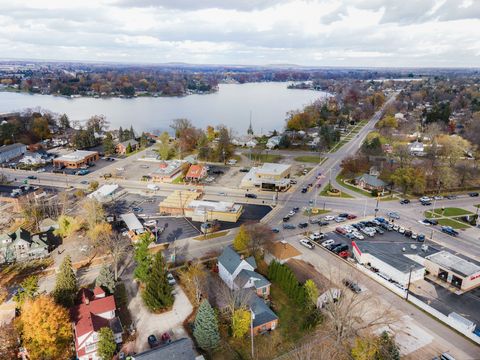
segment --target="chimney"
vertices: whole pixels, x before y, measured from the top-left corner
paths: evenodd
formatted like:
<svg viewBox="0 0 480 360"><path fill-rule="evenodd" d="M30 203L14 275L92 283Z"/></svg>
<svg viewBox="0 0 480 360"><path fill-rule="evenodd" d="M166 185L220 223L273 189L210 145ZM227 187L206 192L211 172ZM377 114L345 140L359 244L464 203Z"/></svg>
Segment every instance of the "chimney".
<svg viewBox="0 0 480 360"><path fill-rule="evenodd" d="M244 260L244 255L242 255L244 254L240 255L240 259L243 260Z"/></svg>

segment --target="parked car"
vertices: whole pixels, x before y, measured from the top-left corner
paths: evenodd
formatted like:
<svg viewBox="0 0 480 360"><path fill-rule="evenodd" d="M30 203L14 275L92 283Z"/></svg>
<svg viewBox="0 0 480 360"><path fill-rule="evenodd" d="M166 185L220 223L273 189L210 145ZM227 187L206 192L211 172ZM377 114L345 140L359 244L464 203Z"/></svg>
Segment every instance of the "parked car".
<svg viewBox="0 0 480 360"><path fill-rule="evenodd" d="M308 189L307 187L303 187L301 191L301 193L305 193L309 190Z"/></svg>
<svg viewBox="0 0 480 360"><path fill-rule="evenodd" d="M250 171L250 169L246 168L242 168L238 170L240 171L238 172L246 173Z"/></svg>
<svg viewBox="0 0 480 360"><path fill-rule="evenodd" d="M411 237L414 241L415 240L418 238L418 234L414 232L412 232Z"/></svg>
<svg viewBox="0 0 480 360"><path fill-rule="evenodd" d="M152 227L157 225L157 221L152 219L153 220L148 220L144 222L144 225L149 227L152 226Z"/></svg>
<svg viewBox="0 0 480 360"><path fill-rule="evenodd" d="M413 233L411 230L405 230L404 235L404 236L409 237L411 237Z"/></svg>
<svg viewBox="0 0 480 360"><path fill-rule="evenodd" d="M270 230L274 233L278 233L281 231L277 228L273 228Z"/></svg>
<svg viewBox="0 0 480 360"><path fill-rule="evenodd" d="M336 242L332 239L329 239L324 241L320 244L324 247L326 247L334 244Z"/></svg>
<svg viewBox="0 0 480 360"><path fill-rule="evenodd" d="M429 219L424 219L422 220L418 220L419 223L422 224L426 226L428 226L433 225L427 220Z"/></svg>
<svg viewBox="0 0 480 360"><path fill-rule="evenodd" d="M424 242L425 240L425 235L423 234L419 234L417 237L417 241L420 242Z"/></svg>
<svg viewBox="0 0 480 360"><path fill-rule="evenodd" d="M394 225L393 226L393 231L398 231L400 227L400 226L396 224Z"/></svg>
<svg viewBox="0 0 480 360"><path fill-rule="evenodd" d="M432 198L435 200L442 200L444 197L440 195L437 195Z"/></svg>
<svg viewBox="0 0 480 360"><path fill-rule="evenodd" d="M293 211L290 211L287 215L287 216L292 217L296 214L296 212L292 210Z"/></svg>
<svg viewBox="0 0 480 360"><path fill-rule="evenodd" d="M428 222L430 224L436 226L434 225L438 225L438 221L434 219L430 218L432 219L424 219L424 221Z"/></svg>
<svg viewBox="0 0 480 360"><path fill-rule="evenodd" d="M410 202L410 200L408 199L403 199L400 201L400 204L403 204L401 205L405 204L409 204Z"/></svg>
<svg viewBox="0 0 480 360"><path fill-rule="evenodd" d="M349 248L348 245L344 244L339 244L341 245L337 247L332 250L335 254L338 254L343 251L348 251Z"/></svg>
<svg viewBox="0 0 480 360"><path fill-rule="evenodd" d="M345 250L340 252L339 251L338 256L344 259L346 259L350 256L350 252L347 250Z"/></svg>
<svg viewBox="0 0 480 360"><path fill-rule="evenodd" d="M357 218L357 216L353 214L348 214L347 217L347 219L352 220Z"/></svg>
<svg viewBox="0 0 480 360"><path fill-rule="evenodd" d="M297 184L297 180L295 179L290 179L290 184L295 185L293 184Z"/></svg>
<svg viewBox="0 0 480 360"><path fill-rule="evenodd" d="M381 223L387 223L387 220L382 217L376 217L375 220Z"/></svg>
<svg viewBox="0 0 480 360"><path fill-rule="evenodd" d="M432 205L431 201L422 201L421 204L423 206L430 206Z"/></svg>
<svg viewBox="0 0 480 360"><path fill-rule="evenodd" d="M431 198L427 196L424 196L420 198L419 201L422 202L427 202L432 200Z"/></svg>
<svg viewBox="0 0 480 360"><path fill-rule="evenodd" d="M283 224L283 228L286 229L291 230L296 228L296 226L292 224Z"/></svg>
<svg viewBox="0 0 480 360"><path fill-rule="evenodd" d="M300 243L304 246L310 249L313 249L315 246L310 240L306 239L300 239Z"/></svg>
<svg viewBox="0 0 480 360"><path fill-rule="evenodd" d="M400 215L396 212L389 212L388 211L387 216L394 219L400 219Z"/></svg>
<svg viewBox="0 0 480 360"><path fill-rule="evenodd" d="M167 273L167 280L169 284L170 285L172 286L176 284L176 280L175 279L171 273Z"/></svg>
<svg viewBox="0 0 480 360"><path fill-rule="evenodd" d="M255 199L257 198L257 195L255 194L250 193L246 193L245 196L246 198L250 198Z"/></svg>
<svg viewBox="0 0 480 360"><path fill-rule="evenodd" d="M399 227L398 232L401 234L405 234L406 229L402 227Z"/></svg>
<svg viewBox="0 0 480 360"><path fill-rule="evenodd" d="M308 227L308 223L304 222L303 223L299 223L298 226L300 228L304 228Z"/></svg>
<svg viewBox="0 0 480 360"><path fill-rule="evenodd" d="M384 230L379 226L375 226L377 227L374 227L375 231L379 234L382 235L384 234Z"/></svg>
<svg viewBox="0 0 480 360"><path fill-rule="evenodd" d="M362 291L360 287L359 287L357 283L356 283L351 280L347 279L343 279L342 282L345 286L355 293L359 293Z"/></svg>
<svg viewBox="0 0 480 360"><path fill-rule="evenodd" d="M316 224L320 222L320 219L318 218L311 218L310 220L309 218L309 223L312 224Z"/></svg>
<svg viewBox="0 0 480 360"><path fill-rule="evenodd" d="M354 231L353 233L352 231L352 235L355 236L353 237L359 240L363 240L364 238L364 236L360 233L358 231Z"/></svg>
<svg viewBox="0 0 480 360"><path fill-rule="evenodd" d="M313 232L313 233L309 235L309 238L314 241L317 241L324 238L326 236L323 233L319 232Z"/></svg>
<svg viewBox="0 0 480 360"><path fill-rule="evenodd" d="M339 216L334 219L335 221L335 222L339 223L347 221L346 220L346 219L345 217L341 217Z"/></svg>
<svg viewBox="0 0 480 360"><path fill-rule="evenodd" d="M338 244L332 243L334 244L327 245L325 248L331 251L332 251L338 247L342 245L343 244Z"/></svg>
<svg viewBox="0 0 480 360"><path fill-rule="evenodd" d="M349 214L347 213L341 213L337 215L339 216L337 217L340 217L347 218Z"/></svg>
<svg viewBox="0 0 480 360"><path fill-rule="evenodd" d="M158 340L155 335L151 334L153 335L149 335L147 340L150 347L150 348L154 348L160 345L159 341Z"/></svg>
<svg viewBox="0 0 480 360"><path fill-rule="evenodd" d="M282 220L284 221L282 222L287 222L291 219L290 218L289 216L285 216L285 218L284 216Z"/></svg>
<svg viewBox="0 0 480 360"><path fill-rule="evenodd" d="M293 211L296 213L301 209L298 207L293 207L292 210Z"/></svg>
<svg viewBox="0 0 480 360"><path fill-rule="evenodd" d="M445 198L450 200L458 198L457 197L457 195L449 194L451 195L446 195Z"/></svg>
<svg viewBox="0 0 480 360"><path fill-rule="evenodd" d="M335 230L338 234L343 235L344 235L348 232L343 228L341 227L337 227Z"/></svg>
<svg viewBox="0 0 480 360"><path fill-rule="evenodd" d="M331 221L335 219L335 216L329 215L328 215L324 217L324 220L327 221Z"/></svg>
<svg viewBox="0 0 480 360"><path fill-rule="evenodd" d="M477 192L471 192L467 194L471 197L478 197L479 195L479 193Z"/></svg>
<svg viewBox="0 0 480 360"><path fill-rule="evenodd" d="M320 226L328 226L329 224L329 222L325 221L319 221L318 224Z"/></svg>
<svg viewBox="0 0 480 360"><path fill-rule="evenodd" d="M441 231L451 236L455 236L459 235L459 232L452 228L453 227L447 226L442 226L441 229Z"/></svg>
<svg viewBox="0 0 480 360"><path fill-rule="evenodd" d="M135 212L139 212L143 211L143 208L134 206L133 208L132 206L132 211Z"/></svg>
<svg viewBox="0 0 480 360"><path fill-rule="evenodd" d="M36 180L37 178L37 177L33 175L29 175L27 178L27 179Z"/></svg>

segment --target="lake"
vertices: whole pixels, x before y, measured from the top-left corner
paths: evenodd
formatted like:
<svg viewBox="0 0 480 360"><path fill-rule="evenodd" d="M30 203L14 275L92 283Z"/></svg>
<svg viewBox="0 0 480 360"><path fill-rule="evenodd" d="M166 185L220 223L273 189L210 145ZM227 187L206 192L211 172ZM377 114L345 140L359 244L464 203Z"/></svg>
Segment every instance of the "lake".
<svg viewBox="0 0 480 360"><path fill-rule="evenodd" d="M127 127L133 126L137 132L150 131L155 129L168 130L172 120L178 118L189 118L196 127L204 128L208 125L214 125L223 124L231 128L238 134L245 134L249 126L250 110L252 114L252 125L256 134L266 133L271 130L283 130L287 111L299 109L315 100L327 96L322 91L287 89L288 83L269 82L271 83L220 84L218 92L204 95L191 95L183 97L141 97L129 99L119 98L102 98L98 99L87 97L73 99L48 95L33 95L22 93L0 92L0 112L8 112L30 108L34 109L39 107L59 114L66 113L70 119L83 121L94 115L104 114L110 123L110 128Z"/></svg>

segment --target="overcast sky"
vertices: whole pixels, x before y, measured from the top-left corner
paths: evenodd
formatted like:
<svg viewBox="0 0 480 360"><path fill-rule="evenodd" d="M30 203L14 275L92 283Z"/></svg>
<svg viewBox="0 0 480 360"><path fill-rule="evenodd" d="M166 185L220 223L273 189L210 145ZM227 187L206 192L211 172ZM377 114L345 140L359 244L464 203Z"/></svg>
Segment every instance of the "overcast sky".
<svg viewBox="0 0 480 360"><path fill-rule="evenodd" d="M0 0L0 54L1 58L106 61L152 63L181 62L211 64L285 64L341 66L391 66L480 67L480 0L307 0L303 1L273 0L9 0Z"/></svg>

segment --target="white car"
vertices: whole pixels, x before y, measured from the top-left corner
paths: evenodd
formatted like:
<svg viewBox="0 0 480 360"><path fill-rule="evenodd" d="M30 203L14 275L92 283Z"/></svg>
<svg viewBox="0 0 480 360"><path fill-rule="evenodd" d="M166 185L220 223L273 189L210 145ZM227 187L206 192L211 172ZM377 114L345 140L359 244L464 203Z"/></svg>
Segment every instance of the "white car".
<svg viewBox="0 0 480 360"><path fill-rule="evenodd" d="M308 239L301 239L299 240L302 245L310 249L312 249L316 246Z"/></svg>
<svg viewBox="0 0 480 360"><path fill-rule="evenodd" d="M352 231L352 234L355 238L359 240L363 240L364 238L364 236L360 233L358 231L354 231L353 233Z"/></svg>
<svg viewBox="0 0 480 360"><path fill-rule="evenodd" d="M157 225L157 221L155 220L147 220L149 221L145 221L144 225L147 226L155 226Z"/></svg>
<svg viewBox="0 0 480 360"><path fill-rule="evenodd" d="M417 233L413 233L412 232L411 239L416 240L418 236Z"/></svg>
<svg viewBox="0 0 480 360"><path fill-rule="evenodd" d="M170 285L172 286L176 284L176 280L175 279L171 273L167 273L167 280L169 284Z"/></svg>
<svg viewBox="0 0 480 360"><path fill-rule="evenodd" d="M393 229L394 231L398 231L400 227L399 225L393 225Z"/></svg>
<svg viewBox="0 0 480 360"><path fill-rule="evenodd" d="M332 221L336 218L335 217L331 215L328 215L323 218L325 221Z"/></svg>
<svg viewBox="0 0 480 360"><path fill-rule="evenodd" d="M339 223L347 221L346 220L346 218L342 217L336 217L335 220L335 222Z"/></svg>
<svg viewBox="0 0 480 360"><path fill-rule="evenodd" d="M444 199L444 197L440 195L437 195L432 198L435 200L440 200Z"/></svg>
<svg viewBox="0 0 480 360"><path fill-rule="evenodd" d="M427 196L424 196L420 198L419 201L422 202L428 202L432 200L431 198Z"/></svg>
<svg viewBox="0 0 480 360"><path fill-rule="evenodd" d="M311 234L310 233L309 238L314 241L319 240L323 238L324 238L325 235L322 233L319 232L315 232Z"/></svg>
<svg viewBox="0 0 480 360"><path fill-rule="evenodd" d="M41 173L46 171L45 168L41 168L36 171L37 173Z"/></svg>
<svg viewBox="0 0 480 360"><path fill-rule="evenodd" d="M353 232L354 230L355 232L355 228L353 226L349 225L344 225L343 228L349 233Z"/></svg>
<svg viewBox="0 0 480 360"><path fill-rule="evenodd" d="M123 171L126 169L122 167L119 167L115 169L118 171Z"/></svg>
<svg viewBox="0 0 480 360"><path fill-rule="evenodd" d="M291 210L288 214L289 217L293 217L296 213L295 211Z"/></svg>
<svg viewBox="0 0 480 360"><path fill-rule="evenodd" d="M399 227L398 231L400 234L404 234L405 232L405 228L401 227Z"/></svg>
<svg viewBox="0 0 480 360"><path fill-rule="evenodd" d="M324 247L334 244L336 242L332 239L329 239L324 241L320 244Z"/></svg>
<svg viewBox="0 0 480 360"><path fill-rule="evenodd" d="M431 226L431 224L423 220L418 220L419 223L426 226Z"/></svg>

